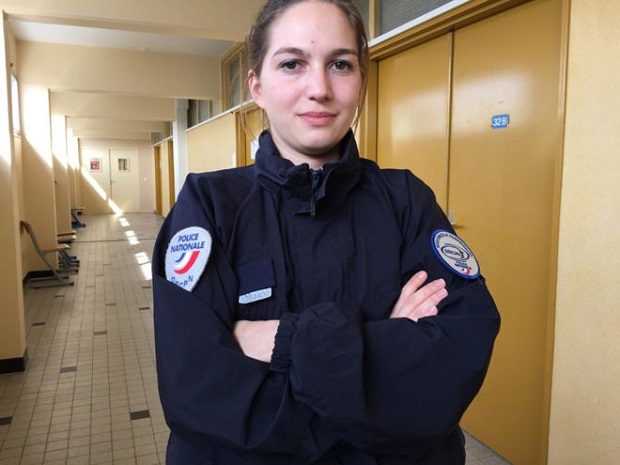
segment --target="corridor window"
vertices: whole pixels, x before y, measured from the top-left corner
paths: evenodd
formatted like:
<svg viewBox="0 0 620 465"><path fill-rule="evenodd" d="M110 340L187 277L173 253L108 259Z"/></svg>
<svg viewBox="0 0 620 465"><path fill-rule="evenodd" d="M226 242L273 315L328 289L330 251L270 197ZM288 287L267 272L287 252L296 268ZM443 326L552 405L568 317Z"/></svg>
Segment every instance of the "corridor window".
<svg viewBox="0 0 620 465"><path fill-rule="evenodd" d="M245 83L247 75L247 67L245 57L245 49L243 44L231 51L230 54L223 59L221 68L222 74L222 92L224 104L224 111L240 104L249 99L249 95Z"/></svg>
<svg viewBox="0 0 620 465"><path fill-rule="evenodd" d="M20 135L21 131L20 116L19 93L18 81L15 76L11 75L12 109L12 115L13 133L16 135Z"/></svg>
<svg viewBox="0 0 620 465"><path fill-rule="evenodd" d="M410 0L379 0L379 34L384 34L401 26L408 22L447 4L453 2L453 0L424 0L413 2Z"/></svg>
<svg viewBox="0 0 620 465"><path fill-rule="evenodd" d="M118 161L118 171L129 171L129 159L125 158L119 158Z"/></svg>

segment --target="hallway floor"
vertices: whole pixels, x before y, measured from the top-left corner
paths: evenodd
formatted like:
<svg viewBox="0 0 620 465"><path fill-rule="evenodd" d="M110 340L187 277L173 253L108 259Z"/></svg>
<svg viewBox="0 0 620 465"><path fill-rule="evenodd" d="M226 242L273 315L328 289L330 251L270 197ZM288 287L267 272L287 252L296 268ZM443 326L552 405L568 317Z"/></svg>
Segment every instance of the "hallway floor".
<svg viewBox="0 0 620 465"><path fill-rule="evenodd" d="M83 216L86 227L79 230L71 251L80 261L80 272L72 277L75 285L35 289L25 285L24 300L29 359L25 373L0 374L0 465L150 465L163 464L168 431L159 403L154 359L150 262L154 240L162 220L154 214L128 214L122 217L111 215ZM503 465L509 464L472 437L467 435L467 465Z"/></svg>

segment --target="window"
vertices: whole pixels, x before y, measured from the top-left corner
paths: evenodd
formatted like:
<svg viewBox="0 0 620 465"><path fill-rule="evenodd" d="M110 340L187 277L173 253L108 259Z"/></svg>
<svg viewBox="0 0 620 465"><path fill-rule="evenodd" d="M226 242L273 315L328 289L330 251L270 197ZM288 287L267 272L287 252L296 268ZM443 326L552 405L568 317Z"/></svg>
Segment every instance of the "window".
<svg viewBox="0 0 620 465"><path fill-rule="evenodd" d="M404 24L417 18L427 13L451 2L453 0L422 0L418 1L404 0L379 0L379 34L384 34L403 25Z"/></svg>
<svg viewBox="0 0 620 465"><path fill-rule="evenodd" d="M212 100L188 100L187 121L188 128L192 127L213 117L216 115L217 107L216 103Z"/></svg>
<svg viewBox="0 0 620 465"><path fill-rule="evenodd" d="M239 57L235 57L235 58L227 63L227 73L229 89L228 102L228 108L241 104L241 65Z"/></svg>
<svg viewBox="0 0 620 465"><path fill-rule="evenodd" d="M168 138L172 136L172 122L167 122L163 122L163 127L162 132L151 132L151 145L155 145Z"/></svg>
<svg viewBox="0 0 620 465"><path fill-rule="evenodd" d="M352 0L352 3L357 7L363 18L366 26L366 30L369 40L371 39L370 32L369 24L370 18L369 20L370 6L370 0Z"/></svg>
<svg viewBox="0 0 620 465"><path fill-rule="evenodd" d="M20 135L21 131L20 117L19 94L19 88L17 79L12 75L11 76L12 105L12 117L13 131L15 135Z"/></svg>
<svg viewBox="0 0 620 465"><path fill-rule="evenodd" d="M249 99L247 88L245 88L245 78L247 75L247 66L244 57L245 49L243 44L237 47L226 57L222 60L222 83L223 87L222 92L223 97L224 111L238 105Z"/></svg>

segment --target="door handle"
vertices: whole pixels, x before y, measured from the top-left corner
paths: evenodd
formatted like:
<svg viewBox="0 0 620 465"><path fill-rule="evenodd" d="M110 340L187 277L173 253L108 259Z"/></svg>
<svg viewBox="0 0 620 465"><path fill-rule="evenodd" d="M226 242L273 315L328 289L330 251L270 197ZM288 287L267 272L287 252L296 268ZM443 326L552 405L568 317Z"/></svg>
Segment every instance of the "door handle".
<svg viewBox="0 0 620 465"><path fill-rule="evenodd" d="M455 229L459 227L459 225L456 221L456 214L455 210L448 210L448 219L451 226Z"/></svg>

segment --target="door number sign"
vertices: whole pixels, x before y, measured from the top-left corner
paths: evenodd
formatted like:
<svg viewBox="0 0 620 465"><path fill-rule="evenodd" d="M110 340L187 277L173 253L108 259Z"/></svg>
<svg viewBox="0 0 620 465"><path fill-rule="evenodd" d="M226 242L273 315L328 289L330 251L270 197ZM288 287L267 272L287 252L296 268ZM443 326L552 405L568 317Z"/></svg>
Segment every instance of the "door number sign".
<svg viewBox="0 0 620 465"><path fill-rule="evenodd" d="M492 116L491 121L491 128L494 129L500 129L508 127L508 126L510 122L510 115L508 114L499 114L501 115L496 115Z"/></svg>

